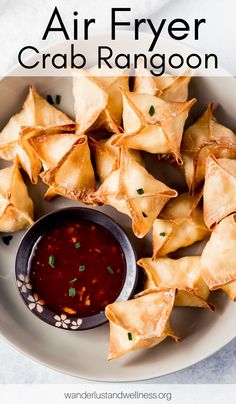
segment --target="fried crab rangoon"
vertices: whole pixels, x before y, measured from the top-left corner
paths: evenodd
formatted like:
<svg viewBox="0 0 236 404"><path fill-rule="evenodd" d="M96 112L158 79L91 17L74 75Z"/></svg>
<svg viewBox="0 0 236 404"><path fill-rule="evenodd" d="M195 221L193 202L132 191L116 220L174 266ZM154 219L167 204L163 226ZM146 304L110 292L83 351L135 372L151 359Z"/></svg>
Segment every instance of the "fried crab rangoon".
<svg viewBox="0 0 236 404"><path fill-rule="evenodd" d="M149 70L144 68L143 64L139 64L139 65L135 71L134 86L133 92L141 94L148 94L160 97L162 99L169 102L186 102L188 98L188 87L191 77L190 72L186 72L186 75L179 76L165 75L157 76L153 76Z"/></svg>
<svg viewBox="0 0 236 404"><path fill-rule="evenodd" d="M117 146L121 146L130 149L142 150L151 153L162 155L173 155L179 165L182 163L180 152L180 148L185 122L188 116L190 108L196 102L196 98L186 102L167 102L158 97L151 95L128 92L123 92L123 117L124 133L117 136L113 143Z"/></svg>
<svg viewBox="0 0 236 404"><path fill-rule="evenodd" d="M196 256L187 256L177 259L173 259L166 257L161 257L154 261L150 258L141 258L138 263L144 270L147 277L146 286L147 289L156 287L160 289L173 288L178 290L175 301L175 306L183 306L209 308L212 309L212 306L207 303L207 300L210 292L201 275L201 268L200 257Z"/></svg>
<svg viewBox="0 0 236 404"><path fill-rule="evenodd" d="M90 153L87 136L71 133L54 133L43 130L38 130L28 128L29 132L31 129L31 137L28 139L30 144L43 166L44 170L40 175L44 183L50 187L46 195L47 199L51 199L54 195L61 195L70 199L79 200L87 203L87 197L95 191L95 177L90 157Z"/></svg>
<svg viewBox="0 0 236 404"><path fill-rule="evenodd" d="M30 179L33 184L37 184L39 175L42 168L42 162L38 155L42 152L41 148L46 147L45 154L51 153L51 158L56 160L61 153L65 154L68 146L68 139L74 138L76 135L72 133L75 129L75 124L61 127L51 127L48 129L42 129L38 127L22 127L19 137L18 144L17 155L19 162L21 166L28 175ZM51 136L52 141L50 145L48 144L44 144L42 141L34 147L33 146L32 138L36 137L39 133L46 133ZM54 151L46 149L51 146ZM54 143L56 136L58 137L58 141ZM62 140L59 143L59 137Z"/></svg>
<svg viewBox="0 0 236 404"><path fill-rule="evenodd" d="M210 233L205 224L203 218L203 211L199 204L202 194L193 197L186 193L182 193L176 198L168 202L164 207L159 216L155 221L153 225L153 258L155 259L159 256L164 256L180 248L188 246L200 240L207 238Z"/></svg>
<svg viewBox="0 0 236 404"><path fill-rule="evenodd" d="M207 226L211 229L224 218L230 214L236 212L236 201L235 197L236 193L236 160L223 158L217 159L213 156L208 156L206 163L206 172L203 196L204 200L204 219Z"/></svg>
<svg viewBox="0 0 236 404"><path fill-rule="evenodd" d="M94 67L88 70L73 71L73 92L76 121L79 125L78 133L83 133L89 130L94 130L99 128L103 128L114 133L119 133L122 120L122 99L121 90L127 91L129 87L128 82L129 78L126 72L119 69L113 69L113 73L109 76L109 70Z"/></svg>
<svg viewBox="0 0 236 404"><path fill-rule="evenodd" d="M165 204L169 199L177 196L177 192L156 179L143 167L135 161L127 151L122 150L120 156L119 167L110 174L101 185L97 192L91 195L91 199L98 204L106 204L114 207L119 211L128 215L132 220L132 227L135 235L140 238L144 237L151 229L154 221L162 209Z"/></svg>
<svg viewBox="0 0 236 404"><path fill-rule="evenodd" d="M108 360L115 359L131 351L139 349L150 348L162 342L168 336L173 337L176 341L180 340L174 334L169 323L169 318L173 308L175 297L175 289L169 289L163 290L151 289L141 293L134 299L122 302L116 302L107 306L105 312L110 324L110 344Z"/></svg>
<svg viewBox="0 0 236 404"><path fill-rule="evenodd" d="M33 223L33 212L34 208L33 203L31 199L28 194L27 188L24 182L21 174L19 169L17 159L14 162L13 166L5 168L0 170L0 232L12 232L20 230L26 228L30 227Z"/></svg>
<svg viewBox="0 0 236 404"><path fill-rule="evenodd" d="M235 252L236 248L236 215L233 214L223 219L214 229L209 240L204 249L201 258L202 276L209 288L212 290L222 289L232 300L236 300L236 256Z"/></svg>
<svg viewBox="0 0 236 404"><path fill-rule="evenodd" d="M24 103L22 110L11 118L0 134L0 157L6 160L13 160L15 156L19 154L19 150L18 149L22 147L22 144L19 145L19 141L21 129L24 126L30 126L46 128L56 127L61 128L75 125L74 123L67 115L48 103L33 87L30 87L28 95ZM21 155L19 159L21 161Z"/></svg>
<svg viewBox="0 0 236 404"><path fill-rule="evenodd" d="M232 158L236 158L236 135L229 129L216 121L213 115L213 104L209 104L207 109L201 117L191 126L184 132L181 149L184 166L185 178L191 194L201 185L204 180L205 174L205 166L208 155L211 154L217 157Z"/></svg>
<svg viewBox="0 0 236 404"><path fill-rule="evenodd" d="M116 135L114 135L107 139L97 140L91 137L89 139L89 143L95 162L96 168L96 172L100 181L103 182L110 173L116 169L119 165L119 159L120 149L112 144L113 141ZM130 155L136 160L139 164L144 165L142 158L139 151L133 150L129 150Z"/></svg>

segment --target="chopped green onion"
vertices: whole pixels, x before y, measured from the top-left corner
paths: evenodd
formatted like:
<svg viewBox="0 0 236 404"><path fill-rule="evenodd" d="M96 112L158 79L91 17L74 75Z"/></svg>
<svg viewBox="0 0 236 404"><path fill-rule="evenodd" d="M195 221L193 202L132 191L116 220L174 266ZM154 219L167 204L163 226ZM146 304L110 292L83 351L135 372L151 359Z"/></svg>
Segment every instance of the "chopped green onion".
<svg viewBox="0 0 236 404"><path fill-rule="evenodd" d="M11 240L12 240L13 236L9 235L10 236L2 236L2 240L4 244L8 246L9 245Z"/></svg>
<svg viewBox="0 0 236 404"><path fill-rule="evenodd" d="M135 191L140 195L144 194L144 189L142 188L140 188Z"/></svg>
<svg viewBox="0 0 236 404"><path fill-rule="evenodd" d="M53 268L55 268L55 258L52 254L50 257L49 255L48 264Z"/></svg>
<svg viewBox="0 0 236 404"><path fill-rule="evenodd" d="M48 93L47 97L46 97L49 104L54 105L53 99L51 95L49 94Z"/></svg>
<svg viewBox="0 0 236 404"><path fill-rule="evenodd" d="M56 103L58 106L61 102L61 95L56 95Z"/></svg>
<svg viewBox="0 0 236 404"><path fill-rule="evenodd" d="M128 338L131 342L132 338L132 335L129 331L128 333Z"/></svg>
<svg viewBox="0 0 236 404"><path fill-rule="evenodd" d="M76 249L79 249L81 247L81 243L79 242L78 242L74 244Z"/></svg>
<svg viewBox="0 0 236 404"><path fill-rule="evenodd" d="M153 105L152 104L149 110L149 115L152 116L155 114L155 109Z"/></svg>
<svg viewBox="0 0 236 404"><path fill-rule="evenodd" d="M75 283L78 279L79 278L75 278L69 281L70 285L71 284Z"/></svg>
<svg viewBox="0 0 236 404"><path fill-rule="evenodd" d="M165 232L161 232L160 231L159 236L164 237L166 236L166 233Z"/></svg>
<svg viewBox="0 0 236 404"><path fill-rule="evenodd" d="M110 266L108 266L107 269L110 274L114 274L114 271L112 267Z"/></svg>
<svg viewBox="0 0 236 404"><path fill-rule="evenodd" d="M73 297L72 298L76 296L76 289L74 288L69 288L68 295L69 293L69 297Z"/></svg>
<svg viewBox="0 0 236 404"><path fill-rule="evenodd" d="M82 272L86 269L85 265L80 265L79 267L79 271Z"/></svg>
<svg viewBox="0 0 236 404"><path fill-rule="evenodd" d="M144 212L142 212L143 217L146 218L149 216Z"/></svg>

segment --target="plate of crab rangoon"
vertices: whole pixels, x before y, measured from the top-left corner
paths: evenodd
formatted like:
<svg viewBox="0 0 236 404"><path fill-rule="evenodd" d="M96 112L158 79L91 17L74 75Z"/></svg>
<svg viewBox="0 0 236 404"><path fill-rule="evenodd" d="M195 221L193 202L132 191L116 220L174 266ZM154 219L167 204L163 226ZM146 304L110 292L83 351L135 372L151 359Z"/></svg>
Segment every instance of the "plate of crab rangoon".
<svg viewBox="0 0 236 404"><path fill-rule="evenodd" d="M0 333L17 349L37 361L62 372L87 379L101 381L133 381L157 377L190 366L215 352L236 336L234 317L236 312L236 144L234 104L236 100L236 83L234 78L194 77L188 72L182 76L171 75L153 76L141 63L131 76L130 71L114 68L111 76L96 66L86 70L72 71L70 77L6 77L0 81L0 233Z"/></svg>

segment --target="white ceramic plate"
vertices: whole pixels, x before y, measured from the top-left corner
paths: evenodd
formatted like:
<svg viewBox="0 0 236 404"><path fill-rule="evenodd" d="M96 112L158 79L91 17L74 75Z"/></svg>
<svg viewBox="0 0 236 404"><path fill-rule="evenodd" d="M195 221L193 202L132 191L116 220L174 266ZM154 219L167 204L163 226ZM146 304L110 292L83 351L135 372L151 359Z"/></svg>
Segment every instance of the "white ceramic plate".
<svg viewBox="0 0 236 404"><path fill-rule="evenodd" d="M106 359L108 350L109 331L107 325L92 330L79 332L70 332L55 328L44 323L37 318L27 309L20 296L15 285L14 268L15 255L22 233L15 233L12 241L8 247L4 245L0 238L0 330L3 336L19 350L34 359L57 370L82 378L99 381L134 381L157 377L172 372L182 369L195 363L215 352L236 336L236 324L234 320L236 315L236 303L231 302L221 293L215 293L211 300L217 305L214 314L208 310L198 309L176 308L173 313L172 320L174 329L183 339L181 343L177 344L171 340L167 340L156 347L149 350L134 352L109 364ZM73 117L73 105L70 78L9 77L0 81L0 121L2 127L12 115L18 111L24 100L28 90L28 85L33 84L42 95L53 94L62 94L61 109ZM219 120L232 128L236 129L235 107L236 99L236 80L230 77L218 78L199 78L192 79L190 90L190 96L196 96L200 102L193 108L192 115L194 119L201 113L209 101L213 101L218 105L216 113ZM52 202L45 202L42 197L44 186L30 186L30 193L35 202L36 218L50 211L66 206L79 205L74 202L59 198ZM151 253L150 241L147 237L142 240L135 239L130 230L130 221L126 216L118 213L113 208L104 207L98 208L114 218L127 230L135 244L139 256L145 256ZM146 161L149 168L157 177L173 186L177 183L181 188L181 177L177 171L169 168L165 162L158 163L155 156L149 156ZM130 33L123 33L120 37L120 50L124 44L124 34L127 52L129 48ZM199 254L202 246L198 245L188 249L188 254ZM63 50L66 45L62 44L56 47ZM165 46L173 46L173 43L165 42ZM105 41L107 37L101 37L96 39ZM16 67L15 73L19 72Z"/></svg>

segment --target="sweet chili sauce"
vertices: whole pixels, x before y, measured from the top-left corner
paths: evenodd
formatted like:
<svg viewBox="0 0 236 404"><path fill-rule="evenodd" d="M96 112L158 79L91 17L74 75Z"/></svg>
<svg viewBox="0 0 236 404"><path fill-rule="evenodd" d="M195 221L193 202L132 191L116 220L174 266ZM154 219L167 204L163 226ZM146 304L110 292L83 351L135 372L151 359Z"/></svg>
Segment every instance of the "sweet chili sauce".
<svg viewBox="0 0 236 404"><path fill-rule="evenodd" d="M33 290L44 303L47 308L58 314L65 314L70 317L85 317L93 315L103 311L106 305L115 301L120 293L124 283L126 271L126 265L124 255L118 242L112 234L103 227L97 224L85 221L61 224L41 236L36 243L32 252L28 269Z"/></svg>

